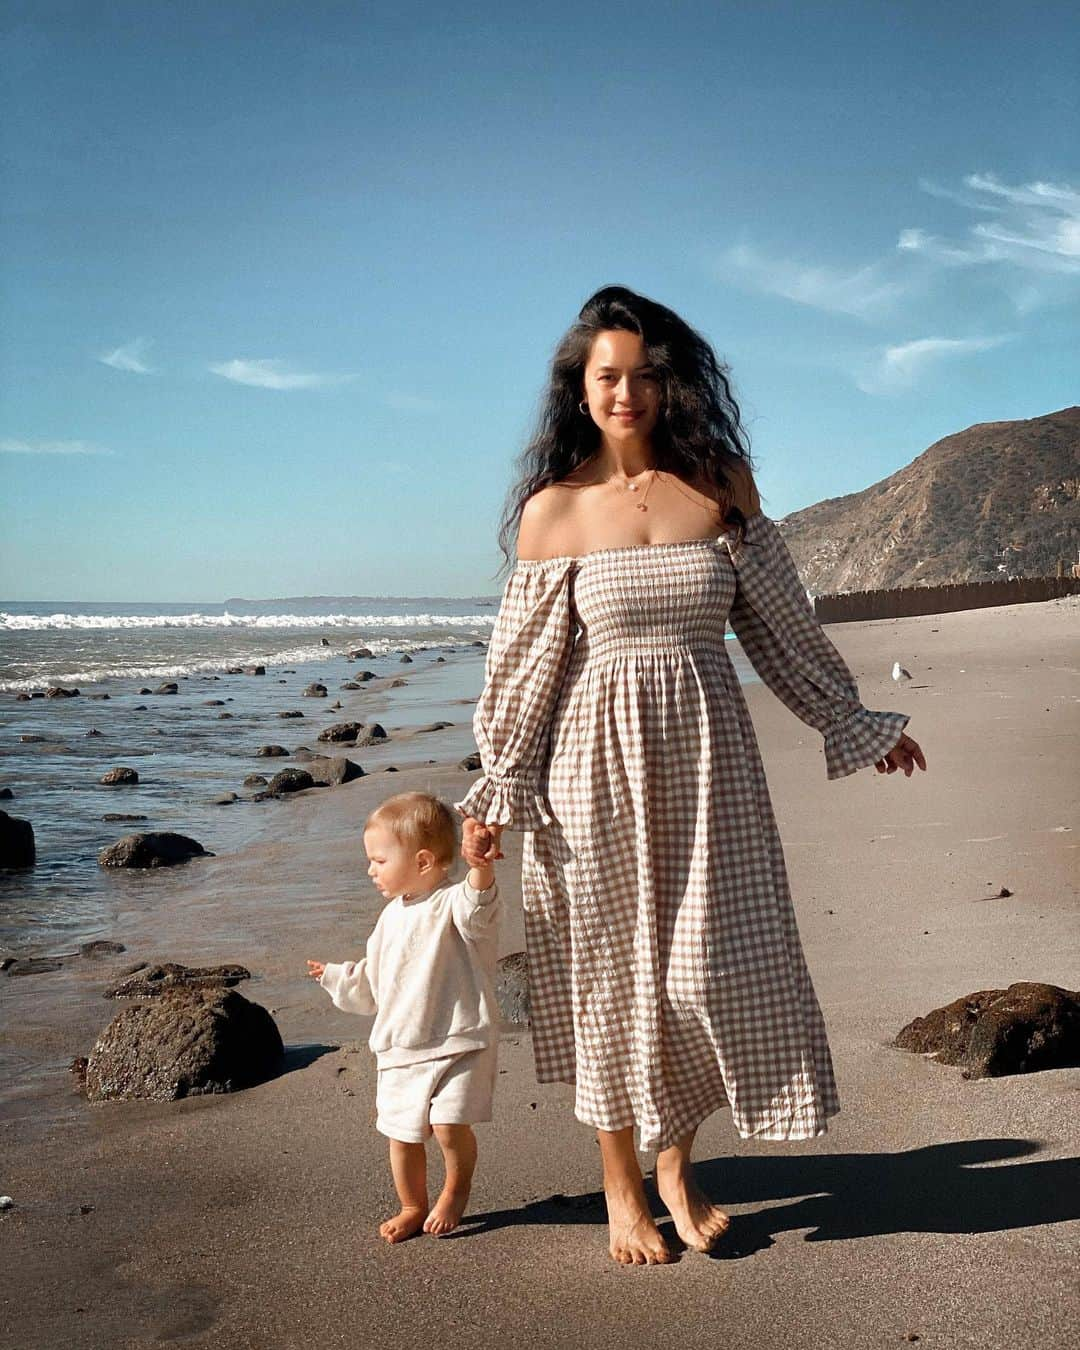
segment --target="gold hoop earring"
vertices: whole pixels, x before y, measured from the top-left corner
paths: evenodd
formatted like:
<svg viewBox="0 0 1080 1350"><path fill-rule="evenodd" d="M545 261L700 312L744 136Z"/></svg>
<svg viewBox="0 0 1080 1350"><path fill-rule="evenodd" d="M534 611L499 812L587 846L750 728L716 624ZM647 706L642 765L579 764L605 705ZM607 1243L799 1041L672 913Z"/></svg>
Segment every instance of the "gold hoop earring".
<svg viewBox="0 0 1080 1350"><path fill-rule="evenodd" d="M587 400L582 399L578 406L580 413L584 416L589 416L589 410Z"/></svg>

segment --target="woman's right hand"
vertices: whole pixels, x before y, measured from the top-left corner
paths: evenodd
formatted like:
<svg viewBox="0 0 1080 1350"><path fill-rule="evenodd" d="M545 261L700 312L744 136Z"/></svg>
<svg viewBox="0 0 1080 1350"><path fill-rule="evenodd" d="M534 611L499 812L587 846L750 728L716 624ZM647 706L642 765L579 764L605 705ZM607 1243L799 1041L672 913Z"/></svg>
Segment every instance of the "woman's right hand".
<svg viewBox="0 0 1080 1350"><path fill-rule="evenodd" d="M471 817L465 817L462 829L462 856L473 866L478 866L495 861L504 857L500 844L503 824L484 824Z"/></svg>

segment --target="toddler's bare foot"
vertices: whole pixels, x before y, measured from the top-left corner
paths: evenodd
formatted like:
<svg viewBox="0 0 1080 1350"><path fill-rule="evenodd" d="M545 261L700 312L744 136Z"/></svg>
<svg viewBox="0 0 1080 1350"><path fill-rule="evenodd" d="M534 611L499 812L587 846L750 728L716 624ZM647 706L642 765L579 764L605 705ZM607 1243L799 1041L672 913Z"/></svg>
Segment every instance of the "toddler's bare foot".
<svg viewBox="0 0 1080 1350"><path fill-rule="evenodd" d="M671 1262L673 1257L651 1216L645 1203L643 1194L636 1194L632 1191L612 1190L604 1189L609 1221L610 1254L620 1265L665 1264Z"/></svg>
<svg viewBox="0 0 1080 1350"><path fill-rule="evenodd" d="M470 1187L456 1188L445 1187L423 1224L423 1230L427 1233L439 1236L449 1232L457 1227L464 1213L468 1200Z"/></svg>
<svg viewBox="0 0 1080 1350"><path fill-rule="evenodd" d="M392 1244L405 1240L418 1232L424 1224L425 1207L411 1206L403 1206L400 1212L380 1225L379 1234Z"/></svg>
<svg viewBox="0 0 1080 1350"><path fill-rule="evenodd" d="M729 1216L700 1190L690 1168L663 1168L658 1163L656 1171L657 1188L661 1199L671 1215L678 1235L689 1248L701 1252L708 1252L730 1227Z"/></svg>

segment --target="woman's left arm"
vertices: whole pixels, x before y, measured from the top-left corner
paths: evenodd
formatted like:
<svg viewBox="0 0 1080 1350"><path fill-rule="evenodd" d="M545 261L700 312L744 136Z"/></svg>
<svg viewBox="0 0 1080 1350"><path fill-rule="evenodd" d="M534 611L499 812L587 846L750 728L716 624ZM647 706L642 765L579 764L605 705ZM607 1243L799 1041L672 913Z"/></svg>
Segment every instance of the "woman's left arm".
<svg viewBox="0 0 1080 1350"><path fill-rule="evenodd" d="M842 657L818 623L789 552L775 523L759 512L747 517L744 539L736 546L733 537L726 539L736 578L736 593L729 618L732 629L759 676L800 719L823 733L827 778L841 778L873 763L879 772L890 773L900 769L909 777L915 766L926 769L922 748L903 731L910 718L904 713L867 710L861 702L856 681Z"/></svg>

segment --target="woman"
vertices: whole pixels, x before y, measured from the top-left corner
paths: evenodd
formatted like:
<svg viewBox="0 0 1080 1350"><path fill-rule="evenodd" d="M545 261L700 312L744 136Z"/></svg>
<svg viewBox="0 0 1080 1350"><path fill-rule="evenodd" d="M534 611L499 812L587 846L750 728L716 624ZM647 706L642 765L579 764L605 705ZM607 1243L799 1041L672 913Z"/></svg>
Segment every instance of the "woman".
<svg viewBox="0 0 1080 1350"><path fill-rule="evenodd" d="M480 822L492 829L495 857L502 827L524 830L523 887L537 1079L576 1083L576 1117L598 1129L613 1258L624 1264L659 1264L673 1258L649 1213L634 1145L657 1150L656 1187L686 1245L707 1251L728 1227L728 1217L697 1188L689 1159L697 1126L726 1103L741 1137L795 1140L820 1135L839 1108L824 1025L804 959L755 733L723 639L727 621L762 678L793 711L824 734L827 776L834 779L874 763L880 773L926 767L920 747L904 733L906 715L863 709L852 674L816 622L779 531L761 512L735 401L711 347L673 312L620 286L594 294L556 350L544 409L502 527L503 548L517 525L517 558L492 635L474 726L484 773L459 805L468 833Z"/></svg>

